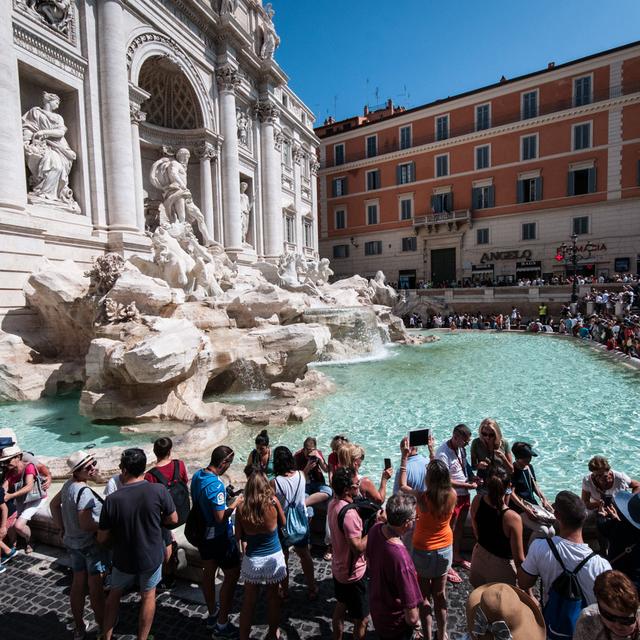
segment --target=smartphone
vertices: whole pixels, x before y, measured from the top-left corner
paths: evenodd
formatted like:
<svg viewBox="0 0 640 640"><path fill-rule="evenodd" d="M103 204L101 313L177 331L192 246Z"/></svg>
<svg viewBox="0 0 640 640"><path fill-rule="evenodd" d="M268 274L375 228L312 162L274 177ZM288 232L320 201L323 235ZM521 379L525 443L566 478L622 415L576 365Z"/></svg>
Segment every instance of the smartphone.
<svg viewBox="0 0 640 640"><path fill-rule="evenodd" d="M429 441L429 435L430 431L427 427L427 429L422 429L409 432L409 446L413 447L427 445Z"/></svg>
<svg viewBox="0 0 640 640"><path fill-rule="evenodd" d="M384 461L384 470L392 468L391 458L385 458Z"/></svg>

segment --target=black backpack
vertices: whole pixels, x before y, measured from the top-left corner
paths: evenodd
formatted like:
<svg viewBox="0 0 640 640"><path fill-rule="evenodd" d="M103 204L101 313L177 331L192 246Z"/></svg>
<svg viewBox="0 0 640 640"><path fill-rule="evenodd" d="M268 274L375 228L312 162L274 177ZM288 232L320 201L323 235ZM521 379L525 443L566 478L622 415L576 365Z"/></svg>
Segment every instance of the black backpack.
<svg viewBox="0 0 640 640"><path fill-rule="evenodd" d="M552 540L548 538L546 540L555 558L560 565L562 571L558 577L554 580L549 589L548 598L543 610L544 617L547 629L547 638L551 640L560 640L564 638L572 638L577 620L581 612L587 605L585 597L576 576L584 566L597 554L593 552L581 561L572 572L567 570Z"/></svg>
<svg viewBox="0 0 640 640"><path fill-rule="evenodd" d="M178 523L166 528L173 529L186 523L188 517L190 512L190 505L189 490L186 484L180 477L180 465L178 460L173 460L173 476L171 481L167 482L166 477L155 468L151 469L149 473L168 489L175 505L178 518Z"/></svg>
<svg viewBox="0 0 640 640"><path fill-rule="evenodd" d="M337 518L338 526L341 532L344 533L344 520L347 513L350 509L355 509L362 520L363 528L363 536L367 535L372 526L376 523L378 515L382 508L379 504L368 499L363 498L359 498L341 508Z"/></svg>

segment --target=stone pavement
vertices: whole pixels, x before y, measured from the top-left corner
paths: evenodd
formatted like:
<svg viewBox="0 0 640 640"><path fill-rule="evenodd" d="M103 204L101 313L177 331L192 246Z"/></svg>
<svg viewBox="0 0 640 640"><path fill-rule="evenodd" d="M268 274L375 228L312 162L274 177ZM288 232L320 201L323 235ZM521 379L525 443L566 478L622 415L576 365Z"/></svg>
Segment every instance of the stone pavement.
<svg viewBox="0 0 640 640"><path fill-rule="evenodd" d="M0 637L4 640L68 640L73 636L68 596L71 579L70 571L65 565L66 560L61 550L40 546L37 553L27 556L21 553L7 564L8 570L0 576ZM291 575L290 596L282 611L282 638L286 640L301 640L331 638L331 617L335 603L329 563L322 560L321 556L315 557L316 577L320 588L319 597L314 602L308 599L297 557L292 553L290 565ZM155 640L173 640L178 639L211 640L203 624L206 611L198 586L183 582L170 592L160 593L152 633ZM460 640L464 634L465 623L464 604L470 589L467 580L461 585L449 586L449 640ZM122 600L120 618L114 637L120 640L135 640L136 623L138 610L136 594L130 594ZM252 638L263 640L266 635L266 605L263 597L258 603ZM239 611L243 587L239 586L236 593L235 612ZM238 624L238 613L232 616L233 623ZM88 640L95 640L95 634L88 634ZM367 639L376 637L370 630ZM346 625L346 631L350 632L350 625ZM90 610L87 605L87 619Z"/></svg>

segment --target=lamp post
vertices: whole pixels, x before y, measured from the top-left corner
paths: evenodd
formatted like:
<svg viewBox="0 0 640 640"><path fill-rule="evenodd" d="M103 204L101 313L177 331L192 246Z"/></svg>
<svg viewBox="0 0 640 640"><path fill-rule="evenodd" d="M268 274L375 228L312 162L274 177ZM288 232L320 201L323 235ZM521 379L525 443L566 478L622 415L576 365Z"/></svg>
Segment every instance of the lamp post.
<svg viewBox="0 0 640 640"><path fill-rule="evenodd" d="M573 277L571 301L573 307L578 301L578 295L577 270L578 260L589 259L596 246L593 243L589 242L579 251L577 244L578 235L574 232L571 236L571 244L569 245L563 242L558 249L556 257L557 261L563 261L572 265ZM583 250L586 255L579 253Z"/></svg>

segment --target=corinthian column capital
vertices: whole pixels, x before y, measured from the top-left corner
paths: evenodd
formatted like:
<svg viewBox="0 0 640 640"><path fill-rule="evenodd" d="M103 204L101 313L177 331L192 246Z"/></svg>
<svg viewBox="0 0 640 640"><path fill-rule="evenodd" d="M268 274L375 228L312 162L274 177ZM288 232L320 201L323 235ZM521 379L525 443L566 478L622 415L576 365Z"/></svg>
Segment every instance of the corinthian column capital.
<svg viewBox="0 0 640 640"><path fill-rule="evenodd" d="M218 157L218 151L217 147L213 144L209 142L201 142L195 149L195 154L200 160L204 159L213 160Z"/></svg>
<svg viewBox="0 0 640 640"><path fill-rule="evenodd" d="M221 91L234 91L239 85L241 81L241 75L237 70L229 66L225 66L216 70L216 78L218 86Z"/></svg>
<svg viewBox="0 0 640 640"><path fill-rule="evenodd" d="M130 118L132 124L139 124L146 121L146 113L141 110L138 105L130 104Z"/></svg>
<svg viewBox="0 0 640 640"><path fill-rule="evenodd" d="M280 112L279 108L270 100L259 100L254 105L254 112L260 121L261 122L265 122L274 123L278 120Z"/></svg>

